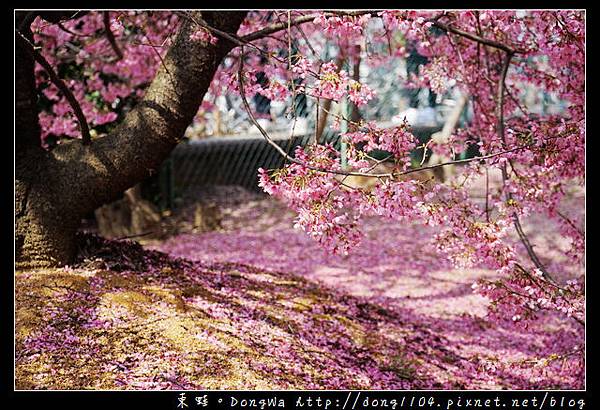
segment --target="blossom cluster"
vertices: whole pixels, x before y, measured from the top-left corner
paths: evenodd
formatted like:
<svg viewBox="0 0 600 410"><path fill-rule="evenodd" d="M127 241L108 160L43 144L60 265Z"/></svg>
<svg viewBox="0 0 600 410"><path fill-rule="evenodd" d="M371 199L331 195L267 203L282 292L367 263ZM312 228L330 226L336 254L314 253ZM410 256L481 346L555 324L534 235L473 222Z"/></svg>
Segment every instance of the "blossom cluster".
<svg viewBox="0 0 600 410"><path fill-rule="evenodd" d="M389 128L379 128L374 120L363 124L362 129L357 131L343 134L342 137L347 142L354 144L362 144L362 152L370 152L376 150L380 150L388 152L394 156L397 160L403 160L406 164L410 163L408 155L416 146L416 139L412 133L407 122L403 121L400 125Z"/></svg>
<svg viewBox="0 0 600 410"><path fill-rule="evenodd" d="M445 57L435 57L432 62L431 62L424 67L421 73L425 84L427 84L431 90L437 94L442 95L446 92L449 87L450 80L448 77L445 69L448 65L448 58L444 56Z"/></svg>
<svg viewBox="0 0 600 410"><path fill-rule="evenodd" d="M494 282L482 281L473 285L474 289L494 301L490 314L498 320L509 320L526 324L528 320L534 319L544 311L553 311L561 314L568 318L573 318L582 324L585 319L585 294L582 279L571 279L563 286L550 283L539 269L527 270L520 268L514 270L508 279Z"/></svg>
<svg viewBox="0 0 600 410"><path fill-rule="evenodd" d="M216 44L218 40L218 38L211 34L209 30L205 28L199 28L190 35L190 40L193 41L199 41L208 43L212 44Z"/></svg>
<svg viewBox="0 0 600 410"><path fill-rule="evenodd" d="M356 217L350 216L349 212L344 209L349 195L344 191L339 191L340 183L331 173L317 171L318 169L341 170L337 151L330 145L313 145L307 150L301 147L297 147L294 157L305 164L291 164L285 168L269 174L265 169L259 169L259 185L266 192L283 200L298 213L294 226L305 231L321 244L335 253L345 253L360 241L360 234L356 228Z"/></svg>
<svg viewBox="0 0 600 410"><path fill-rule="evenodd" d="M322 14L314 19L313 23L322 27L325 34L331 37L348 38L356 37L362 35L366 25L367 25L371 18L370 14L365 14L358 16L332 16L328 17Z"/></svg>
<svg viewBox="0 0 600 410"><path fill-rule="evenodd" d="M345 96L358 106L366 104L375 97L374 91L366 85L358 82L349 78L348 73L344 70L339 70L334 61L330 61L321 65L321 69L319 77L312 87L310 94L314 97L321 98L331 99L335 101L339 101ZM299 65L297 71L299 71L306 65Z"/></svg>
<svg viewBox="0 0 600 410"><path fill-rule="evenodd" d="M128 110L133 103L139 100L155 73L163 54L170 43L170 37L178 27L179 21L175 14L163 12L149 13L127 12L109 12L109 26L118 47L123 56L119 58L106 35L102 12L92 12L80 18L66 21L60 24L49 24L38 17L31 25L36 45L40 46L40 52L53 67L65 69L59 74L75 96L92 131L92 136L105 132L106 127L118 120L122 112ZM40 116L42 145L47 146L48 136L77 138L81 136L78 123L67 100L54 84L50 82L47 73L37 64L35 70L37 84L47 102Z"/></svg>

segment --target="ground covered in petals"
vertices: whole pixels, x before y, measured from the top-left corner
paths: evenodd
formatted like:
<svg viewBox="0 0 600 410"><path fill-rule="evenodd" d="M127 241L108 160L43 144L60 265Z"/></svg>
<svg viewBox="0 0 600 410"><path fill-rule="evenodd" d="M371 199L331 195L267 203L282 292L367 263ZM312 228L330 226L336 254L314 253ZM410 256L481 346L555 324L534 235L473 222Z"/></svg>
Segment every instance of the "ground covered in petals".
<svg viewBox="0 0 600 410"><path fill-rule="evenodd" d="M494 277L495 273L484 269L456 270L431 245L432 230L418 225L400 225L377 219L367 220L367 239L347 257L329 255L303 233L292 228L293 216L274 200L248 193L220 198L224 216L221 231L178 235L164 241L142 245L124 241L110 241L88 234L80 236L81 250L78 263L68 269L16 272L16 388L21 389L487 389L568 389L584 387L583 374L575 371L573 350L583 341L583 330L579 324L549 314L519 331L485 319L488 300L472 292L471 286L479 277ZM558 250L562 245L549 226L532 219L527 227L545 257L562 264Z"/></svg>

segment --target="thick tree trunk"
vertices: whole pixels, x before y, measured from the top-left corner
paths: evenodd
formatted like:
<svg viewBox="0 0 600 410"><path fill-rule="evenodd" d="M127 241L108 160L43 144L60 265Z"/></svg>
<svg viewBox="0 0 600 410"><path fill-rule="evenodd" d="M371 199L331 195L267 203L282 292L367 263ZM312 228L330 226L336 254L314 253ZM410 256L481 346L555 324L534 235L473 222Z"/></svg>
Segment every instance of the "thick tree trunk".
<svg viewBox="0 0 600 410"><path fill-rule="evenodd" d="M16 158L15 169L15 242L17 267L28 266L46 266L69 260L75 250L73 238L77 228L72 221L78 220L76 215L70 215L67 209L62 208L60 202L51 191L52 176L46 172L47 154L41 147L37 108L37 94L35 86L33 57L20 47L15 48L15 107L16 111L15 124L17 133L15 143L15 154ZM16 12L17 28L25 21L31 23L32 15L27 12ZM21 30L32 41L32 34L27 25Z"/></svg>
<svg viewBox="0 0 600 410"><path fill-rule="evenodd" d="M219 64L235 44L220 38L216 45L190 41L190 35L196 28L190 20L184 19L178 34L143 99L111 134L93 141L91 145L83 146L80 141L69 141L46 153L40 146L40 140L32 57L18 47L16 51L16 115L15 230L16 264L18 268L62 265L70 262L76 250L75 235L83 216L101 205L115 200L127 189L155 172L181 138L196 112ZM235 33L245 16L246 12L195 12L197 19L201 17L210 25L226 32ZM17 12L16 26L30 18L29 12ZM31 39L29 27L23 29Z"/></svg>
<svg viewBox="0 0 600 410"><path fill-rule="evenodd" d="M76 249L74 238L83 214L77 209L61 208L61 201L56 198L48 187L38 181L30 184L17 180L16 187L16 202L18 207L15 230L16 262L17 268L32 267L45 267L63 264L69 262L72 258Z"/></svg>

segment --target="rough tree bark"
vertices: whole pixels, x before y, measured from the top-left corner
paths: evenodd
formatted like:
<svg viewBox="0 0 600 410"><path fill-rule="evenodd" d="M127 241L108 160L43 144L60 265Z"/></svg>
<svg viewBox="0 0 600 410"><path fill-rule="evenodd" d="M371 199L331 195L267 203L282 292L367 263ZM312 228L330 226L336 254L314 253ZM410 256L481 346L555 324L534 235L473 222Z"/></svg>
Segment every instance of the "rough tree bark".
<svg viewBox="0 0 600 410"><path fill-rule="evenodd" d="M84 146L77 140L61 144L51 151L44 151L40 145L40 131L36 104L37 92L35 87L33 58L25 51L17 47L15 57L16 130L15 141L15 230L16 264L18 269L61 265L71 262L76 250L75 235L82 217L103 204L113 201L127 189L155 172L180 139L197 111L218 66L227 53L234 47L233 43L220 38L216 46L188 40L194 28L192 21L184 20L174 41L144 98L125 118L111 134L93 141L91 145ZM247 12L201 12L195 12L210 25L227 33L235 33ZM31 40L32 34L29 28L32 12L16 12L16 25Z"/></svg>

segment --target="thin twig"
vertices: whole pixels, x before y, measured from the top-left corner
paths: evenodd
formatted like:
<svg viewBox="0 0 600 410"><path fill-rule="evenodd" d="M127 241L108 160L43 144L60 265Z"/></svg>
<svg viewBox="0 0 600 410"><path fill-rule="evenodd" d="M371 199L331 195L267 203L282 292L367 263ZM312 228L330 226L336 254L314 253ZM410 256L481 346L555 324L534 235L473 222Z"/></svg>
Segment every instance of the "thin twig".
<svg viewBox="0 0 600 410"><path fill-rule="evenodd" d="M451 32L458 35L469 39L488 46L502 50L509 54L524 53L525 50L515 49L503 43L493 40L478 36L472 33L461 30L447 24L436 21L432 21L433 25L443 30Z"/></svg>
<svg viewBox="0 0 600 410"><path fill-rule="evenodd" d="M158 52L157 48L163 47L154 45L143 29L144 28L140 27L142 34L155 54L158 58L162 66L165 70L168 75L170 81L173 86L173 89L177 91L177 87L174 80L173 76L165 63L165 62L159 51ZM131 22L128 15L124 16ZM163 45L164 45L168 37L163 41Z"/></svg>
<svg viewBox="0 0 600 410"><path fill-rule="evenodd" d="M489 212L490 214L489 201L489 170L487 166L485 167L486 175L486 187L485 202L485 206L486 222L489 223L490 221L490 217Z"/></svg>
<svg viewBox="0 0 600 410"><path fill-rule="evenodd" d="M422 145L423 147L423 154L422 159L420 162L419 166L423 166L423 163L424 165L427 154L427 149L429 145L433 140L431 139L429 139L426 143Z"/></svg>
<svg viewBox="0 0 600 410"><path fill-rule="evenodd" d="M578 227L575 224L572 220L565 215L559 211L557 211L557 214L568 224L574 229L583 237L585 236L585 233Z"/></svg>
<svg viewBox="0 0 600 410"><path fill-rule="evenodd" d="M200 18L195 18L188 13L182 12L177 12L177 14L190 20L197 25L201 27L205 28L215 34L241 47L248 46L253 48L268 58L272 58L282 63L286 61L277 57L272 53L265 50L253 44L248 40L246 40L233 34L227 33L214 27L210 25L204 20Z"/></svg>
<svg viewBox="0 0 600 410"><path fill-rule="evenodd" d="M92 37L95 35L93 34L88 34L78 33L69 29L64 26L62 22L58 22L57 25L61 30L67 33L77 37L82 37L87 38Z"/></svg>
<svg viewBox="0 0 600 410"><path fill-rule="evenodd" d="M288 28L288 22L278 23L272 24L262 29L239 38L243 41L248 42L259 39L265 36L284 30ZM312 21L320 15L318 14L312 14L299 17L295 19L290 22L289 26L294 26Z"/></svg>

